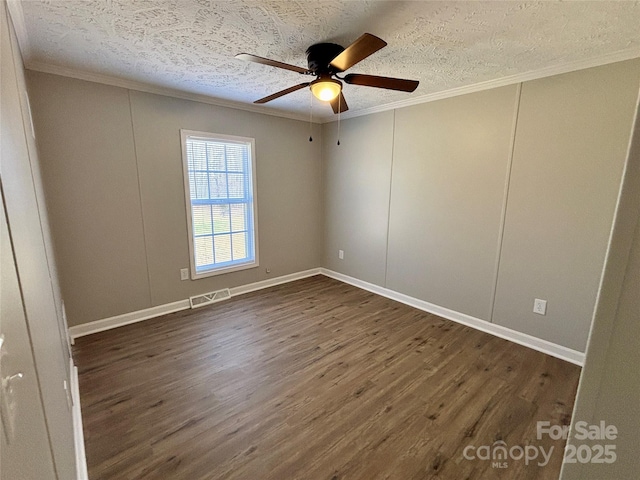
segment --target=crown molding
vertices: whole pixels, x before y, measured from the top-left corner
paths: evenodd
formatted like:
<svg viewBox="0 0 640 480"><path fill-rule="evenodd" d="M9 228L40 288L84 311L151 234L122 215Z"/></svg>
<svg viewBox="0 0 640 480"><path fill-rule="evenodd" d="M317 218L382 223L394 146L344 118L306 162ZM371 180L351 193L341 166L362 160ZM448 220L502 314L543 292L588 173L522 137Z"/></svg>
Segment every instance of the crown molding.
<svg viewBox="0 0 640 480"><path fill-rule="evenodd" d="M527 72L507 76L496 79L450 89L414 97L409 99L345 113L340 116L342 120L381 112L430 102L443 99L490 89L524 82L604 65L632 59L640 58L640 48L635 48L610 53L589 59L565 63ZM337 120L332 118L326 119L319 120L323 123L329 123Z"/></svg>
<svg viewBox="0 0 640 480"><path fill-rule="evenodd" d="M25 64L26 69L46 73L123 88L138 91L188 100L228 108L301 121L309 122L309 115L283 111L261 106L239 102L220 99L206 95L193 93L166 87L162 87L140 82L102 74L92 73L46 63L30 61ZM318 124L323 122L320 117L312 121Z"/></svg>
<svg viewBox="0 0 640 480"><path fill-rule="evenodd" d="M21 0L7 0L7 4L9 15L13 24L21 54L24 61L30 57L31 51L24 18Z"/></svg>
<svg viewBox="0 0 640 480"><path fill-rule="evenodd" d="M342 120L425 103L533 80L637 58L640 58L640 47L615 52L589 59L565 63L527 72L507 76L496 79L436 92L378 106L357 110L351 110L341 115ZM192 93L171 88L155 86L141 82L100 74L92 73L40 62L26 62L27 69L139 91L189 100L224 107L307 122L310 118L305 114L287 112L266 107L221 99L201 94ZM313 123L321 124L336 121L335 117L318 116L313 119ZM8 5L19 4L19 0L9 0ZM28 49L28 42L25 35L24 48ZM21 15L22 11L20 6L17 15ZM24 51L21 43L24 58L28 58Z"/></svg>

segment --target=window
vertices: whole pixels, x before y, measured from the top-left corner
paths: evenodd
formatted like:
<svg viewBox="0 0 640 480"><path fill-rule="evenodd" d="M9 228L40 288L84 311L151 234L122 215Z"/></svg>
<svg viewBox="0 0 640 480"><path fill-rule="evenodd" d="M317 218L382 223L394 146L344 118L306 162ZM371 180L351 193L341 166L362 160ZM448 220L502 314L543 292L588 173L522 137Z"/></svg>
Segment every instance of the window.
<svg viewBox="0 0 640 480"><path fill-rule="evenodd" d="M256 240L255 181L254 139L181 130L182 141L189 242L192 279L258 266L258 252Z"/></svg>

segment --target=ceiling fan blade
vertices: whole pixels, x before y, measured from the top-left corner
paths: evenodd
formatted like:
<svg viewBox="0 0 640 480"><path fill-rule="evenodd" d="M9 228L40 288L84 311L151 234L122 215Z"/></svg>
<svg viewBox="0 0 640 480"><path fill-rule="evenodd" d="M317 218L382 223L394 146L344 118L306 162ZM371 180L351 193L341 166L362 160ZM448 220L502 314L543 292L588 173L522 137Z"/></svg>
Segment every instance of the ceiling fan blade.
<svg viewBox="0 0 640 480"><path fill-rule="evenodd" d="M359 85L409 92L413 92L417 87L419 83L418 81L403 79L370 75L358 74L349 74L345 76L344 81L349 84Z"/></svg>
<svg viewBox="0 0 640 480"><path fill-rule="evenodd" d="M385 41L369 33L365 33L334 58L330 63L330 65L339 71L344 71L348 69L365 58L376 52L387 45Z"/></svg>
<svg viewBox="0 0 640 480"><path fill-rule="evenodd" d="M259 104L263 104L298 90L309 86L310 82L307 82L291 87L268 96L255 101L253 103Z"/></svg>
<svg viewBox="0 0 640 480"><path fill-rule="evenodd" d="M334 99L330 101L333 110L335 114L339 113L343 113L349 109L344 96L342 92L340 92L340 94Z"/></svg>
<svg viewBox="0 0 640 480"><path fill-rule="evenodd" d="M235 56L235 58L265 65L272 66L293 71L298 73L305 74L309 72L308 69L265 58L245 53L240 53Z"/></svg>

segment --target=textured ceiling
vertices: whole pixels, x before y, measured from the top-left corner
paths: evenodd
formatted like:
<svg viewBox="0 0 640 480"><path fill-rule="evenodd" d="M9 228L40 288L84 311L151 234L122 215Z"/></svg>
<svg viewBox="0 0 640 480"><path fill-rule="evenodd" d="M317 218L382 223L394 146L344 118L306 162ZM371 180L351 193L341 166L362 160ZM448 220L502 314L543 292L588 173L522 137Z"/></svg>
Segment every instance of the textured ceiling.
<svg viewBox="0 0 640 480"><path fill-rule="evenodd" d="M489 80L597 57L624 50L640 49L640 3L630 1L521 2L509 1L473 2L386 1L166 0L29 0L22 3L26 36L29 46L25 63L36 68L44 64L171 88L230 101L247 103L308 79L293 72L234 59L236 53L246 52L306 67L305 50L310 44L327 41L347 45L365 31L387 40L388 46L356 65L348 72L400 77L419 80L421 84L413 94L349 85L345 85L344 92L351 110L360 110ZM311 93L304 89L270 103L265 107L308 115ZM313 116L331 116L330 106L316 103Z"/></svg>

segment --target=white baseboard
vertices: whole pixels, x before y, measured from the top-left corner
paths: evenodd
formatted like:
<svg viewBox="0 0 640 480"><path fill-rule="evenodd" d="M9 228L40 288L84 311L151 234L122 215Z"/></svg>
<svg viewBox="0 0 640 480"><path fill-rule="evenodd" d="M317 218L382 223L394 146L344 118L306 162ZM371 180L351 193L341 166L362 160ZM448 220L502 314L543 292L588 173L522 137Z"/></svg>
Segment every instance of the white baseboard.
<svg viewBox="0 0 640 480"><path fill-rule="evenodd" d="M316 268L240 286L230 288L231 295L236 296L309 277L320 274L397 301L413 307L499 337L561 359L580 366L584 363L585 354L551 342L455 311L382 287L324 268ZM175 302L108 318L69 328L69 333L72 340L79 337L103 331L190 308L189 299Z"/></svg>
<svg viewBox="0 0 640 480"><path fill-rule="evenodd" d="M187 299L171 303L157 306L142 310L127 313L71 327L69 329L69 334L73 342L77 337L80 337L104 331L171 313L190 308L189 300Z"/></svg>
<svg viewBox="0 0 640 480"><path fill-rule="evenodd" d="M104 331L153 318L191 308L190 307L189 299L178 301L111 317L75 326L69 328L69 335L73 344L76 338ZM274 286L290 282L320 274L320 268L316 268L249 284L230 288L231 296L236 296Z"/></svg>
<svg viewBox="0 0 640 480"><path fill-rule="evenodd" d="M72 410L72 414L74 438L74 442L76 458L76 472L77 480L88 480L88 473L86 459L81 408L80 399L78 375L78 369L73 363L73 359L70 359L71 375L71 392L73 405Z"/></svg>
<svg viewBox="0 0 640 480"><path fill-rule="evenodd" d="M321 267L286 275L241 286L230 288L231 295L235 296L287 283L320 274L321 272Z"/></svg>
<svg viewBox="0 0 640 480"><path fill-rule="evenodd" d="M382 287L364 281L327 269L321 268L320 273L326 276L416 308L493 335L558 358L580 366L584 363L585 354L554 343L483 320L458 312Z"/></svg>

